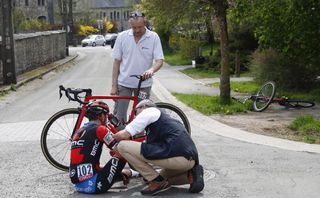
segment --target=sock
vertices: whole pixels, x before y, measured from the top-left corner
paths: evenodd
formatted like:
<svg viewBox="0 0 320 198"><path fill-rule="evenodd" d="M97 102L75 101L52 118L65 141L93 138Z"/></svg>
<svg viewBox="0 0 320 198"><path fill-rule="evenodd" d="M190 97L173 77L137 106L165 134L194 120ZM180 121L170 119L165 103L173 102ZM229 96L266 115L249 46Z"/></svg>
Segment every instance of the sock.
<svg viewBox="0 0 320 198"><path fill-rule="evenodd" d="M131 173L132 173L132 177L139 177L140 173L132 169L130 169Z"/></svg>

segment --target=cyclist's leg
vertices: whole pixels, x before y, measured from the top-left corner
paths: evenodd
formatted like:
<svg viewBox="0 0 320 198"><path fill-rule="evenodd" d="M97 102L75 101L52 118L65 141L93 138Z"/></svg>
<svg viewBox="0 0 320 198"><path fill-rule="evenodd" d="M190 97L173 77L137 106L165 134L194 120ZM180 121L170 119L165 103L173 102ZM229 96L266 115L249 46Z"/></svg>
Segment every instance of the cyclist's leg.
<svg viewBox="0 0 320 198"><path fill-rule="evenodd" d="M121 173L126 163L126 162L119 160L118 158L112 157L108 162L98 174L96 181L96 193L104 193L108 191L110 189L114 182L119 181L121 181Z"/></svg>
<svg viewBox="0 0 320 198"><path fill-rule="evenodd" d="M114 114L120 121L124 121L127 122L127 111L129 103L129 100L116 100L115 103L114 110ZM118 95L121 96L132 96L133 90L134 89L126 87L119 85L118 86Z"/></svg>

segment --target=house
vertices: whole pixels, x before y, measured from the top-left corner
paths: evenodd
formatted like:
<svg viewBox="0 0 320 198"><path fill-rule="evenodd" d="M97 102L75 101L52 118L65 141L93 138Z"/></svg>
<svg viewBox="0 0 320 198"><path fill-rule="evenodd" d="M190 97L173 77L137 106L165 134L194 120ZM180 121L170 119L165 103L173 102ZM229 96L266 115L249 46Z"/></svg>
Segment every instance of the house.
<svg viewBox="0 0 320 198"><path fill-rule="evenodd" d="M129 14L133 9L134 5L140 2L139 0L72 0L73 21L75 22L81 20L85 22L107 19L113 23L118 31L121 31L129 28L128 25ZM23 12L27 20L28 19L40 19L48 21L51 24L62 24L63 19L62 15L63 11L63 0L14 0L14 6ZM64 0L68 8L69 0Z"/></svg>

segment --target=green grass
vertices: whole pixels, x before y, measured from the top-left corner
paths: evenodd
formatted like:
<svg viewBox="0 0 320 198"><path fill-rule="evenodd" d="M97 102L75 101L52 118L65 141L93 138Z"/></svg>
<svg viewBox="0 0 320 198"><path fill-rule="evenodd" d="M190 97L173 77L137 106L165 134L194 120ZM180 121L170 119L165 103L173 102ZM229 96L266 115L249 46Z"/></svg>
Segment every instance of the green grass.
<svg viewBox="0 0 320 198"><path fill-rule="evenodd" d="M192 64L192 60L190 59L183 58L180 54L176 53L173 53L165 52L165 62L171 65L190 65Z"/></svg>
<svg viewBox="0 0 320 198"><path fill-rule="evenodd" d="M245 104L245 105L239 102L235 101L231 101L231 105L221 105L220 102L220 97L218 96L210 96L194 94L186 94L174 93L172 94L176 97L181 101L190 107L206 115L210 115L218 113L227 114L231 114L243 112L246 112L251 109L252 103L249 102Z"/></svg>
<svg viewBox="0 0 320 198"><path fill-rule="evenodd" d="M196 79L207 78L216 78L220 76L221 75L216 72L211 70L204 70L197 68L188 68L181 71L181 72L191 77L192 78Z"/></svg>
<svg viewBox="0 0 320 198"><path fill-rule="evenodd" d="M16 91L17 89L16 85L12 84L11 83L10 88L11 89L7 90L0 91L0 97L2 97L8 94L9 94L10 91Z"/></svg>
<svg viewBox="0 0 320 198"><path fill-rule="evenodd" d="M248 93L252 94L256 93L260 85L254 81L243 81L239 82L234 81L230 82L231 91L242 93ZM218 88L220 84L218 81L217 83L215 83L209 84L209 86Z"/></svg>
<svg viewBox="0 0 320 198"><path fill-rule="evenodd" d="M309 143L313 143L320 144L320 120L314 118L313 116L309 115L302 115L304 116L300 116L293 121L292 121L288 127L292 130L296 131L297 135L300 136L303 141Z"/></svg>

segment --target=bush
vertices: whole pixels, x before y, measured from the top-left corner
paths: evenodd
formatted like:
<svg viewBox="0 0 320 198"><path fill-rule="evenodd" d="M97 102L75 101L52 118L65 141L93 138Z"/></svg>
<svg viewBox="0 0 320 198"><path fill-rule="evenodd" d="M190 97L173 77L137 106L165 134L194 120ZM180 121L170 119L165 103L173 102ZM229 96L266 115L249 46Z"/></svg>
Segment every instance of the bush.
<svg viewBox="0 0 320 198"><path fill-rule="evenodd" d="M203 41L188 39L190 38L180 38L179 41L180 50L179 51L182 57L185 58L192 58L192 59L200 55L199 49L204 43Z"/></svg>
<svg viewBox="0 0 320 198"><path fill-rule="evenodd" d="M286 89L293 89L302 90L311 89L316 86L316 80L318 72L318 68L313 67L309 67L301 62L302 57L297 57L293 59L290 59L280 54L272 49L268 49L261 51L257 50L252 54L252 58L250 67L254 76L258 82L262 83L269 80L272 80L276 82L278 87Z"/></svg>

